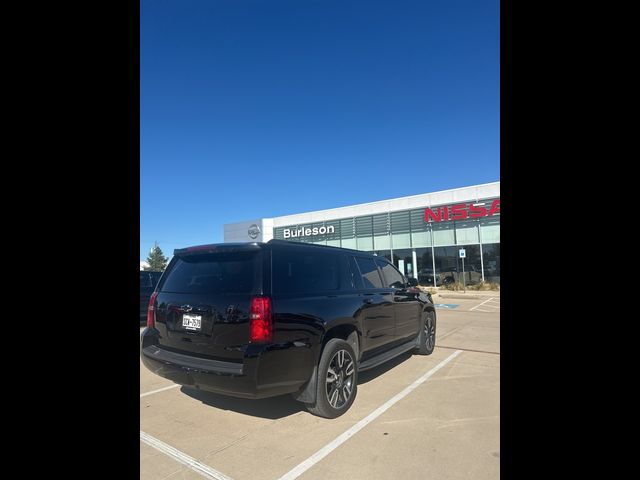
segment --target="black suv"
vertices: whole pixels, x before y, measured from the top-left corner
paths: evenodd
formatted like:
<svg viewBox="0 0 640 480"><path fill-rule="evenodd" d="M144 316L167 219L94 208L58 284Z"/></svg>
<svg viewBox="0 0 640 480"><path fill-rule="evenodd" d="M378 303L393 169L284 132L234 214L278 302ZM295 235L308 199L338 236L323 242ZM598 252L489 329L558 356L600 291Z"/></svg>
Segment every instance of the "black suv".
<svg viewBox="0 0 640 480"><path fill-rule="evenodd" d="M149 300L163 272L151 271L140 271L140 323L146 322Z"/></svg>
<svg viewBox="0 0 640 480"><path fill-rule="evenodd" d="M290 393L313 413L326 418L334 418L344 413L355 400L359 372L372 368L410 350L426 355L432 354L435 344L436 316L431 296L416 288L417 280L405 277L386 259L361 251L277 240L264 243L214 244L175 250L173 257L150 300L148 323L141 337L141 359L150 370L177 383L222 394L246 398L261 398Z"/></svg>

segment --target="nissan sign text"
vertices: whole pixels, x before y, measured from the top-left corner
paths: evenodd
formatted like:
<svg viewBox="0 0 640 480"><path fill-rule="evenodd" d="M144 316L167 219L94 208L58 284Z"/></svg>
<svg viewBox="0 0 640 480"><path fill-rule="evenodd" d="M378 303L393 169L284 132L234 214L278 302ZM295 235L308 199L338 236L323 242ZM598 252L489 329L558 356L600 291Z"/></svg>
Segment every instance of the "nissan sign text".
<svg viewBox="0 0 640 480"><path fill-rule="evenodd" d="M488 216L492 216L500 212L500 199L494 199L489 209L478 204L470 203L462 203L433 209L429 208L425 209L424 218L424 222L438 222L452 220L463 220L469 218L478 218Z"/></svg>

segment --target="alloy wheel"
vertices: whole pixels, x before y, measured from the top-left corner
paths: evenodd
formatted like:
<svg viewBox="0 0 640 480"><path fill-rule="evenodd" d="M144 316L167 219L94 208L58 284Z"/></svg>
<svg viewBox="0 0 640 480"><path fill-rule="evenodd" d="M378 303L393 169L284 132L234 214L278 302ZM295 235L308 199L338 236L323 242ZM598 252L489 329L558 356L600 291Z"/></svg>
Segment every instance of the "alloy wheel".
<svg viewBox="0 0 640 480"><path fill-rule="evenodd" d="M355 369L355 364L353 359L347 350L338 350L333 356L328 366L326 380L326 393L329 404L334 408L339 409L347 403L353 391L353 385Z"/></svg>
<svg viewBox="0 0 640 480"><path fill-rule="evenodd" d="M425 342L427 350L431 350L434 346L435 342L435 323L434 319L432 315L427 315L424 326Z"/></svg>

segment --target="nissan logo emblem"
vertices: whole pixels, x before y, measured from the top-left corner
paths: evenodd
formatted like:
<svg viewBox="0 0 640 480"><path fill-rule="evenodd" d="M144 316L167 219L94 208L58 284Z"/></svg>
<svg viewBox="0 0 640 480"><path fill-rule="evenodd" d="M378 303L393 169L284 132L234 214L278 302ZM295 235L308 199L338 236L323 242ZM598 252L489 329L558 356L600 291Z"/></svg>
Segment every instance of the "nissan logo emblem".
<svg viewBox="0 0 640 480"><path fill-rule="evenodd" d="M253 239L255 239L257 238L261 231L259 227L255 224L253 224L249 227L248 231L248 235Z"/></svg>

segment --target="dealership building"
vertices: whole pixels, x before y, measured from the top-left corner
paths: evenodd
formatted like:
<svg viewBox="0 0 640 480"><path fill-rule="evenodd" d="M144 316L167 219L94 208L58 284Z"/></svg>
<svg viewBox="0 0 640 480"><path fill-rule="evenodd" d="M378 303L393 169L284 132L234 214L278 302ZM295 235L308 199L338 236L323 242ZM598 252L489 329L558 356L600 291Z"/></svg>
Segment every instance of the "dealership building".
<svg viewBox="0 0 640 480"><path fill-rule="evenodd" d="M334 246L373 252L390 260L407 276L417 277L421 284L433 284L434 270L437 284L464 280L468 283L483 281L500 282L500 182L489 183L350 206L270 218L256 219L224 225L224 242L265 242L276 239Z"/></svg>

